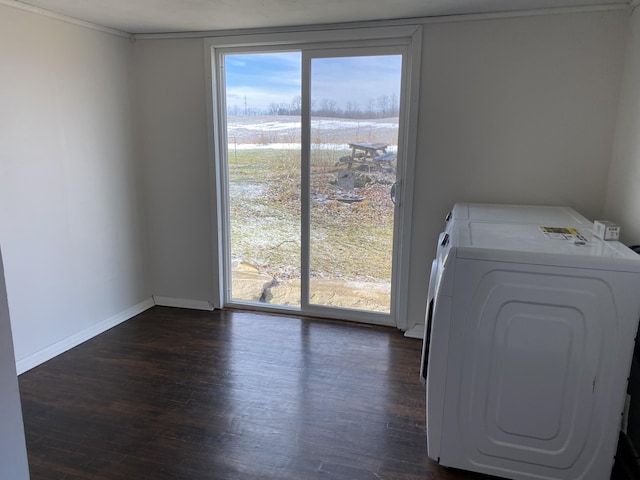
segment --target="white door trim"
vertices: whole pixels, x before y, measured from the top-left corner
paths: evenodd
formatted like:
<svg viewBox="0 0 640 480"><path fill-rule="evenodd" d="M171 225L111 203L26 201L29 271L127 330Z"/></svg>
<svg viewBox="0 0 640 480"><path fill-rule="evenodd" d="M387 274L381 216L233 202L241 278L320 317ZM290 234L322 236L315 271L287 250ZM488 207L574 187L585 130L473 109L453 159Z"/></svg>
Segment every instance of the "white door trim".
<svg viewBox="0 0 640 480"><path fill-rule="evenodd" d="M306 47L328 48L337 43L349 42L354 46L373 46L377 44L407 45L407 56L403 66L403 88L407 92L402 97L400 127L403 137L398 143L405 146L403 170L398 176L403 180L396 195L402 208L396 207L396 228L402 230L394 232L399 244L394 248L393 275L396 280L392 288L392 307L391 317L397 327L403 330L407 328L407 308L410 259L409 255L413 209L414 175L417 152L418 114L422 40L422 28L419 24L398 26L353 28L341 30L314 30L302 32L291 32L239 35L208 38L204 39L204 51L207 92L207 122L208 128L210 172L212 189L211 194L214 264L214 306L221 309L228 301L224 287L230 277L223 250L226 220L222 208L226 182L224 177L225 173L221 166L226 150L221 143L221 133L225 128L225 111L223 86L219 78L218 54L222 51L262 48L266 50L291 49Z"/></svg>

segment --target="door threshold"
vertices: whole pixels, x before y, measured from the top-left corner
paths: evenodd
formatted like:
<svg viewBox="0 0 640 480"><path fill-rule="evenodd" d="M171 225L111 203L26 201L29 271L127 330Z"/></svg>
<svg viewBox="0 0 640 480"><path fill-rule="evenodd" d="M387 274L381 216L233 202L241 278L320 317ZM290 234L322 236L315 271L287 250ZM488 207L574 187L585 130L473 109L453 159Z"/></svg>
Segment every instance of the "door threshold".
<svg viewBox="0 0 640 480"><path fill-rule="evenodd" d="M415 324L404 333L404 336L410 338L422 339L424 334L424 324L420 323L416 324Z"/></svg>

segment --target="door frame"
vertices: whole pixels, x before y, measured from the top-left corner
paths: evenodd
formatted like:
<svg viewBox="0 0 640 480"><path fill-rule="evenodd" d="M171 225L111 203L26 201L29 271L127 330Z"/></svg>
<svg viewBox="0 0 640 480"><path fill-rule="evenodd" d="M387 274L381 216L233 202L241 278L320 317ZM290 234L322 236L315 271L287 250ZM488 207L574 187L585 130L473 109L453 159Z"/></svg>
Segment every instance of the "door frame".
<svg viewBox="0 0 640 480"><path fill-rule="evenodd" d="M226 128L226 112L224 86L219 77L220 67L218 59L221 53L262 50L267 51L278 51L314 48L325 49L334 47L344 47L344 42L349 42L349 47L406 46L406 59L403 63L403 88L405 92L401 97L399 127L398 154L403 156L403 161L397 163L401 169L398 173L399 183L396 191L397 205L395 211L394 236L398 241L394 248L390 315L365 320L369 323L392 325L404 330L408 327L407 311L410 261L409 254L413 208L414 175L417 151L419 95L422 37L422 28L419 24L406 26L368 27L345 29L327 27L302 31L238 35L204 38L204 50L207 103L207 118L211 188L214 289L213 305L216 309L229 305L230 266L223 249L228 240L223 200L227 194L226 189L227 180L224 166L227 154L222 135ZM357 311L341 309L335 314L328 308L321 308L317 314L330 318L362 321ZM289 311L303 314L310 313L297 308L275 307L251 304L251 309L275 312ZM400 145L404 145L404 151L400 152Z"/></svg>

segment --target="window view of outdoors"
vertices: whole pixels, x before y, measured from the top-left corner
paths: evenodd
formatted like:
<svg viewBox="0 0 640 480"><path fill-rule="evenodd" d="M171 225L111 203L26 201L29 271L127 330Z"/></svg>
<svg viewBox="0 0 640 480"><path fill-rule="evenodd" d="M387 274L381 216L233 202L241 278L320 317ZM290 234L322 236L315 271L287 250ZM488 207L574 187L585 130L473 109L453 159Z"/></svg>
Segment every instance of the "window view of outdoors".
<svg viewBox="0 0 640 480"><path fill-rule="evenodd" d="M231 266L231 300L299 307L301 295L301 257L308 253L310 261L310 304L386 313L390 312L391 270L393 246L394 208L390 193L396 177L401 61L401 55L312 58L310 94L311 110L310 225L302 225L301 170L301 52L225 55L228 161L228 200ZM309 252L302 252L301 231L304 227L310 230Z"/></svg>

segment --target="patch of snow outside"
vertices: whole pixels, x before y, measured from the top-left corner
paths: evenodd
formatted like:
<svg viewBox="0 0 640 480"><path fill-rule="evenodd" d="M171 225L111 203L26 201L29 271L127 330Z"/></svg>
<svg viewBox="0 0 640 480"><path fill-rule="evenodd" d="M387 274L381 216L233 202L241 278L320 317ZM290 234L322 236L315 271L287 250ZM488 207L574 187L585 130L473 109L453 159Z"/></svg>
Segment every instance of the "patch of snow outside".
<svg viewBox="0 0 640 480"><path fill-rule="evenodd" d="M265 144L245 143L229 143L228 146L229 151L234 149L241 150L269 149L284 150L301 150L301 143L269 143ZM348 144L311 144L311 150L349 150ZM397 145L390 145L386 148L388 152L397 152Z"/></svg>

